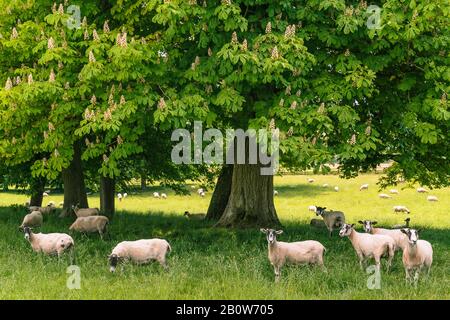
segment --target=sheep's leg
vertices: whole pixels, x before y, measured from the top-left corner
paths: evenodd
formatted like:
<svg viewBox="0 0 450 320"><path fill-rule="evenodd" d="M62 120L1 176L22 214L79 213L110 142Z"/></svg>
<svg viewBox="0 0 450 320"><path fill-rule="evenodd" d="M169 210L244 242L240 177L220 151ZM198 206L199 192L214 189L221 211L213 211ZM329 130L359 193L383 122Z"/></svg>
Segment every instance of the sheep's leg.
<svg viewBox="0 0 450 320"><path fill-rule="evenodd" d="M410 275L410 271L406 266L405 268L405 279L407 283L410 283L411 278Z"/></svg>
<svg viewBox="0 0 450 320"><path fill-rule="evenodd" d="M275 277L275 281L277 284L280 280L280 267L278 266L274 266Z"/></svg>
<svg viewBox="0 0 450 320"><path fill-rule="evenodd" d="M381 261L379 260L381 260L380 256L375 256L377 257L374 257L377 270L378 270L379 273L380 271L381 265Z"/></svg>
<svg viewBox="0 0 450 320"><path fill-rule="evenodd" d="M364 260L365 260L363 255L361 253L357 253L359 260L359 262L361 270L364 270Z"/></svg>

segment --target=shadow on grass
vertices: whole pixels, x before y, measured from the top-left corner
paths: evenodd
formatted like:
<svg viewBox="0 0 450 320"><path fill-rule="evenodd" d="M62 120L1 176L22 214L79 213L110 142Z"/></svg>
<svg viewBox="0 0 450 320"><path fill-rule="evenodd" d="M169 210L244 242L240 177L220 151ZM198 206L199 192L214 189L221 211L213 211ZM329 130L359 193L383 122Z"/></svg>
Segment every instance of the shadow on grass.
<svg viewBox="0 0 450 320"><path fill-rule="evenodd" d="M274 186L274 190L275 188L283 198L287 197L288 198L297 197L301 195L302 197L307 196L316 196L333 191L330 187L325 188L317 185L305 184L290 184L288 185L280 185Z"/></svg>

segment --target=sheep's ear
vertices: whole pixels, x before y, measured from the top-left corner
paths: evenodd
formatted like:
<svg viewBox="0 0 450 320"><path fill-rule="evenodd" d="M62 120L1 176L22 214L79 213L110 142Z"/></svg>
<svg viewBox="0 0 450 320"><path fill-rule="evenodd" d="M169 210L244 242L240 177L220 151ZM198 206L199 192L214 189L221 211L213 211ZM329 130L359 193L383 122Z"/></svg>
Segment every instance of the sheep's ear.
<svg viewBox="0 0 450 320"><path fill-rule="evenodd" d="M416 229L417 234L418 233L421 233L422 231L422 229Z"/></svg>
<svg viewBox="0 0 450 320"><path fill-rule="evenodd" d="M353 228L355 225L356 224L353 224L349 225Z"/></svg>
<svg viewBox="0 0 450 320"><path fill-rule="evenodd" d="M275 231L275 233L279 235L283 233L283 230L279 230Z"/></svg>
<svg viewBox="0 0 450 320"><path fill-rule="evenodd" d="M359 219L358 223L363 224L364 224L364 222L360 220Z"/></svg>
<svg viewBox="0 0 450 320"><path fill-rule="evenodd" d="M377 223L377 221L373 221L372 224L372 225L376 225Z"/></svg>
<svg viewBox="0 0 450 320"><path fill-rule="evenodd" d="M408 233L407 229L400 229L401 232L407 235L408 235Z"/></svg>
<svg viewBox="0 0 450 320"><path fill-rule="evenodd" d="M267 229L261 228L260 229L261 232L266 234L267 233Z"/></svg>

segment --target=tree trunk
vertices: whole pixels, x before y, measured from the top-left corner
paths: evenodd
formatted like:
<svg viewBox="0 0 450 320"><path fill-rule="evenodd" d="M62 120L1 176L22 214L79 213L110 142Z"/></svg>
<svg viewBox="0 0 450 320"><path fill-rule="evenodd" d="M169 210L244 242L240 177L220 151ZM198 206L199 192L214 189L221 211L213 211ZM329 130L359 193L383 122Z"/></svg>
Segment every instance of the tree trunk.
<svg viewBox="0 0 450 320"><path fill-rule="evenodd" d="M231 190L227 205L221 218L215 226L222 227L275 227L280 225L273 202L273 175L261 175L260 172L261 165L257 164L235 164L233 170Z"/></svg>
<svg viewBox="0 0 450 320"><path fill-rule="evenodd" d="M100 179L100 211L105 215L111 218L113 217L115 210L115 180L111 178L102 176Z"/></svg>
<svg viewBox="0 0 450 320"><path fill-rule="evenodd" d="M46 180L45 178L32 178L32 180L30 184L30 190L31 194L30 201L30 206L42 206L43 198L43 194L45 190L45 186Z"/></svg>
<svg viewBox="0 0 450 320"><path fill-rule="evenodd" d="M73 158L68 168L64 169L62 172L62 177L64 185L64 201L63 210L60 217L65 217L71 215L72 211L71 209L72 205L77 205L81 208L88 208L88 203L86 191L85 186L84 177L81 158L81 147L79 142L74 142L74 153Z"/></svg>
<svg viewBox="0 0 450 320"><path fill-rule="evenodd" d="M207 213L206 219L211 220L219 220L221 217L227 205L231 191L232 180L233 174L233 165L224 165L221 171L216 184L209 206Z"/></svg>
<svg viewBox="0 0 450 320"><path fill-rule="evenodd" d="M146 190L147 186L147 184L146 177L144 173L142 173L141 176L141 189L142 191Z"/></svg>

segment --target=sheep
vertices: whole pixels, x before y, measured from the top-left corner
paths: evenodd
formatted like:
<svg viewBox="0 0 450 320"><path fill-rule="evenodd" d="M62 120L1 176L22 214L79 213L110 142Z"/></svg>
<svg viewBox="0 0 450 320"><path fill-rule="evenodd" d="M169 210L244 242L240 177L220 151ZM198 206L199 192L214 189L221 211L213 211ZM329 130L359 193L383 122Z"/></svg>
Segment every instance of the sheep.
<svg viewBox="0 0 450 320"><path fill-rule="evenodd" d="M161 195L162 200L163 199L167 199L167 194L163 193Z"/></svg>
<svg viewBox="0 0 450 320"><path fill-rule="evenodd" d="M199 188L197 191L197 192L200 196L201 193L204 193L204 189L203 188Z"/></svg>
<svg viewBox="0 0 450 320"><path fill-rule="evenodd" d="M20 227L21 229L25 227L38 227L42 226L43 221L43 217L41 212L39 211L32 211L32 212L24 216L22 223Z"/></svg>
<svg viewBox="0 0 450 320"><path fill-rule="evenodd" d="M404 220L405 224L399 224L392 226L392 229L396 229L409 228L410 220L410 218L409 217Z"/></svg>
<svg viewBox="0 0 450 320"><path fill-rule="evenodd" d="M127 193L123 193L123 197L124 199L129 195Z"/></svg>
<svg viewBox="0 0 450 320"><path fill-rule="evenodd" d="M388 191L392 194L399 194L399 191L396 189L391 189Z"/></svg>
<svg viewBox="0 0 450 320"><path fill-rule="evenodd" d="M160 198L160 196L158 192L153 192L153 197L156 198Z"/></svg>
<svg viewBox="0 0 450 320"><path fill-rule="evenodd" d="M323 256L326 249L319 241L309 240L289 243L276 241L276 236L282 234L282 230L267 229L261 228L260 231L266 235L268 246L268 257L270 262L274 268L275 277L275 281L279 282L281 274L280 271L285 263L300 264L316 264L324 268Z"/></svg>
<svg viewBox="0 0 450 320"><path fill-rule="evenodd" d="M381 257L387 255L388 264L387 269L389 271L395 251L395 242L391 237L384 235L374 235L366 233L359 233L354 230L354 224L344 224L339 233L340 237L344 237L347 236L350 240L354 248L359 259L359 263L362 270L365 270L363 265L367 259L374 258L378 270L380 270L380 263Z"/></svg>
<svg viewBox="0 0 450 320"><path fill-rule="evenodd" d="M438 200L438 198L436 196L430 195L431 196L427 196L427 200L433 202L437 202Z"/></svg>
<svg viewBox="0 0 450 320"><path fill-rule="evenodd" d="M326 183L321 186L325 188L326 188L330 185Z"/></svg>
<svg viewBox="0 0 450 320"><path fill-rule="evenodd" d="M42 252L48 255L52 254L56 254L59 259L64 252L69 250L71 255L71 264L75 263L74 250L74 240L68 235L64 233L52 233L48 234L38 233L37 234L33 233L31 228L27 227L23 227L23 231L25 234L25 238L30 244L34 252Z"/></svg>
<svg viewBox="0 0 450 320"><path fill-rule="evenodd" d="M381 194L379 194L379 198L384 199L388 199L393 198L391 196L383 193Z"/></svg>
<svg viewBox="0 0 450 320"><path fill-rule="evenodd" d="M316 206L312 205L311 204L308 208L308 211L316 212L317 210Z"/></svg>
<svg viewBox="0 0 450 320"><path fill-rule="evenodd" d="M119 243L112 251L108 258L111 272L115 272L118 263L130 260L138 264L144 264L154 260L158 261L162 267L166 270L168 269L166 258L167 253L171 251L171 246L166 240L154 238L156 239L144 239L133 241L124 241Z"/></svg>
<svg viewBox="0 0 450 320"><path fill-rule="evenodd" d="M315 180L311 178L308 178L307 182L308 180L308 183L312 183L316 181Z"/></svg>
<svg viewBox="0 0 450 320"><path fill-rule="evenodd" d="M49 203L46 207L37 207L37 211L39 211L43 214L45 215L46 214L51 214L55 209L56 211L56 207L55 207L53 202Z"/></svg>
<svg viewBox="0 0 450 320"><path fill-rule="evenodd" d="M206 214L204 213L194 213L192 214L188 212L190 211L185 211L184 213L184 217L185 216L190 219L195 220L203 220L206 216Z"/></svg>
<svg viewBox="0 0 450 320"><path fill-rule="evenodd" d="M202 198L205 197L205 192L201 192L200 195Z"/></svg>
<svg viewBox="0 0 450 320"><path fill-rule="evenodd" d="M117 195L118 200L121 201L122 201L123 196L121 195L123 194L119 193Z"/></svg>
<svg viewBox="0 0 450 320"><path fill-rule="evenodd" d="M64 203L62 200L60 203L59 201L59 207L63 207Z"/></svg>
<svg viewBox="0 0 450 320"><path fill-rule="evenodd" d="M323 220L321 219L311 219L310 222L310 226L318 228L326 228L326 226Z"/></svg>
<svg viewBox="0 0 450 320"><path fill-rule="evenodd" d="M377 224L377 221L363 220L365 221L357 221L361 224L362 224L365 232L374 235L383 235L388 236L394 240L395 244L394 251L396 251L404 248L406 240L406 238L403 233L398 230L394 229L394 230L390 229L380 228L374 228L373 226Z"/></svg>
<svg viewBox="0 0 450 320"><path fill-rule="evenodd" d="M274 190L273 193L274 196L278 196L278 194L279 194L277 190Z"/></svg>
<svg viewBox="0 0 450 320"><path fill-rule="evenodd" d="M25 207L29 207L30 205L30 201L26 201L24 204Z"/></svg>
<svg viewBox="0 0 450 320"><path fill-rule="evenodd" d="M321 216L329 232L329 235L331 238L334 228L340 228L345 222L345 216L343 212L339 211L325 211L326 207L324 207L316 206L317 210L316 209L316 214L317 216Z"/></svg>
<svg viewBox="0 0 450 320"><path fill-rule="evenodd" d="M426 193L429 191L425 189L426 188L420 187L418 189L417 187L417 192L420 193Z"/></svg>
<svg viewBox="0 0 450 320"><path fill-rule="evenodd" d="M361 185L359 190L361 191L364 190L368 190L369 186L369 184L365 184Z"/></svg>
<svg viewBox="0 0 450 320"><path fill-rule="evenodd" d="M99 214L99 209L97 208L79 208L78 205L74 206L73 204L72 207L71 207L77 217L81 217L94 216Z"/></svg>
<svg viewBox="0 0 450 320"><path fill-rule="evenodd" d="M41 195L43 195L43 197L45 197L49 196L49 193L45 192Z"/></svg>
<svg viewBox="0 0 450 320"><path fill-rule="evenodd" d="M393 207L394 212L405 212L409 214L410 212L410 211L406 206L398 205Z"/></svg>
<svg viewBox="0 0 450 320"><path fill-rule="evenodd" d="M419 240L419 234L420 230L410 229L401 229L401 232L405 234L408 240L403 251L402 261L405 269L406 279L407 282L411 282L411 272L415 270L414 281L417 282L421 271L424 266L427 268L427 276L430 272L433 259L433 250L431 244L427 241L423 240Z"/></svg>
<svg viewBox="0 0 450 320"><path fill-rule="evenodd" d="M339 191L339 187L337 186L335 186L334 189L337 193Z"/></svg>
<svg viewBox="0 0 450 320"><path fill-rule="evenodd" d="M97 232L99 233L101 239L103 240L103 236L107 231L107 226L109 222L108 218L104 216L98 215L99 216L78 217L75 221L68 229L73 231L90 233Z"/></svg>
<svg viewBox="0 0 450 320"><path fill-rule="evenodd" d="M55 201L49 201L47 205L47 206L51 206L55 207L56 205Z"/></svg>

